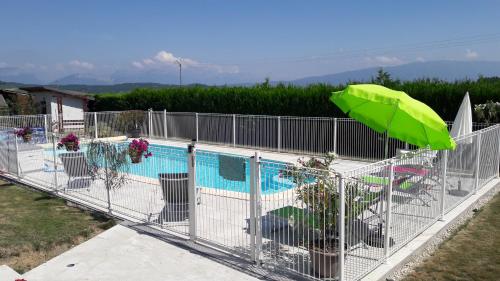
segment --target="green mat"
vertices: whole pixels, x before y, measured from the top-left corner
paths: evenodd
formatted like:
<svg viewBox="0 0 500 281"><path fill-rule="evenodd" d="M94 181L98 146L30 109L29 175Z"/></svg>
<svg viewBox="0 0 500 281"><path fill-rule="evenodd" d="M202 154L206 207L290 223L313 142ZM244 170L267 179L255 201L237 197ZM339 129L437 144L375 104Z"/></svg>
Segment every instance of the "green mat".
<svg viewBox="0 0 500 281"><path fill-rule="evenodd" d="M305 212L305 211L306 210L295 207L289 206L287 206L282 208L271 211L269 213L275 216L285 219L285 220L289 221L291 217L292 217L295 222L304 223L304 225L309 225L317 227L319 225L315 224L315 220L317 223L319 219L315 219L314 215Z"/></svg>
<svg viewBox="0 0 500 281"><path fill-rule="evenodd" d="M362 179L365 183L373 184L388 185L389 183L389 179L385 177L381 177L370 175L368 176L362 176L361 180ZM405 181L399 185L397 187L403 190L407 190L412 187L413 183L408 181Z"/></svg>

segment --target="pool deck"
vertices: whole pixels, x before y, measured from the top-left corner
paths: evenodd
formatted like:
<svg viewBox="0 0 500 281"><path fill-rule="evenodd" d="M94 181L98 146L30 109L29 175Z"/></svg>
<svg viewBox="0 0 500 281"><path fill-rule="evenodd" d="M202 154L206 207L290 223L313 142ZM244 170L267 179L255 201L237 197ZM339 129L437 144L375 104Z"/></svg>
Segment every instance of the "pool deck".
<svg viewBox="0 0 500 281"><path fill-rule="evenodd" d="M117 225L110 229L37 267L22 275L22 277L30 281L70 281L93 280L124 281L134 281L145 280L152 281L175 280L213 280L212 276L216 275L218 280L224 281L243 280L257 280L261 279L244 273L237 269L226 266L210 257L201 255L195 251L189 249L153 236L147 233L121 225ZM9 279L7 274L0 279L13 281L15 277Z"/></svg>

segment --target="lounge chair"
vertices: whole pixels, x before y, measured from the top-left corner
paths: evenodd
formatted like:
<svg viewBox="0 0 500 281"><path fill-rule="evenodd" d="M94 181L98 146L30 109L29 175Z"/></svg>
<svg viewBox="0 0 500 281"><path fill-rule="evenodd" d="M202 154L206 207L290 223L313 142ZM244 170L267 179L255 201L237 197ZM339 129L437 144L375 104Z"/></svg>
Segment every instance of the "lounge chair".
<svg viewBox="0 0 500 281"><path fill-rule="evenodd" d="M431 206L419 195L425 194L429 196L434 200L438 200L428 191L430 186L424 183L425 176L419 180L415 182L411 181L412 176L401 176L393 179L393 190L399 192L411 195L415 199L419 200L426 206ZM367 175L362 177L362 179L365 183L373 185L378 185L387 186L389 183L389 178L376 175Z"/></svg>
<svg viewBox="0 0 500 281"><path fill-rule="evenodd" d="M162 221L181 221L187 219L189 212L188 179L188 173L159 173L159 179L162 190L162 198L165 202L165 206L160 214ZM196 190L196 197L197 205L201 203L199 192L199 187Z"/></svg>
<svg viewBox="0 0 500 281"><path fill-rule="evenodd" d="M90 178L89 168L84 152L69 152L67 153L63 153L59 155L60 158L63 164L64 170L68 177L68 181L67 184L70 188L70 182L72 178Z"/></svg>

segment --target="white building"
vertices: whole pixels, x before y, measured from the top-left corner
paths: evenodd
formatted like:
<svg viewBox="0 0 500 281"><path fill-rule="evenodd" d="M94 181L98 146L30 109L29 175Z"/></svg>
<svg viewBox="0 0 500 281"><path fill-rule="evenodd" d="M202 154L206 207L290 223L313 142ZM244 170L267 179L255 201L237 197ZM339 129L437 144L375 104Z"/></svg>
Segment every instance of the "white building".
<svg viewBox="0 0 500 281"><path fill-rule="evenodd" d="M54 130L63 130L77 129L83 126L84 114L88 109L88 101L94 98L86 93L75 91L66 90L42 86L35 87L26 87L11 89L4 89L0 90L0 94L7 100L11 101L11 107L15 104L17 114L46 114L50 115L52 126Z"/></svg>

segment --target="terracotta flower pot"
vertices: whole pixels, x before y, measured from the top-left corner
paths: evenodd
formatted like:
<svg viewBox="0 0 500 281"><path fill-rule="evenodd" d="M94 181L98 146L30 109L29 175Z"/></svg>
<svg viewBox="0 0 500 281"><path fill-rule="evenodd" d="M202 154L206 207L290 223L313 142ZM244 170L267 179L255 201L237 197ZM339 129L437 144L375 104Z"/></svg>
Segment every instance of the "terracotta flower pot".
<svg viewBox="0 0 500 281"><path fill-rule="evenodd" d="M132 163L137 164L137 163L141 163L142 159L142 155L141 154L137 155L133 154L129 154L130 158Z"/></svg>
<svg viewBox="0 0 500 281"><path fill-rule="evenodd" d="M74 151L75 147L75 143L73 142L68 142L64 143L64 144L67 151Z"/></svg>
<svg viewBox="0 0 500 281"><path fill-rule="evenodd" d="M26 143L31 141L32 139L32 134L26 134L22 136L24 142Z"/></svg>
<svg viewBox="0 0 500 281"><path fill-rule="evenodd" d="M311 262L311 267L314 272L314 276L326 278L330 278L334 279L338 274L338 269L339 255L338 244L334 246L333 245L327 246L328 249L318 247L318 245L322 245L324 243L322 239L321 241L316 241L309 247L309 251Z"/></svg>
<svg viewBox="0 0 500 281"><path fill-rule="evenodd" d="M314 249L310 248L309 251L311 259L312 264L312 268L315 274L319 275L321 277L335 278L337 274L338 268L338 260L339 256L337 252L331 253L325 252L324 250Z"/></svg>

